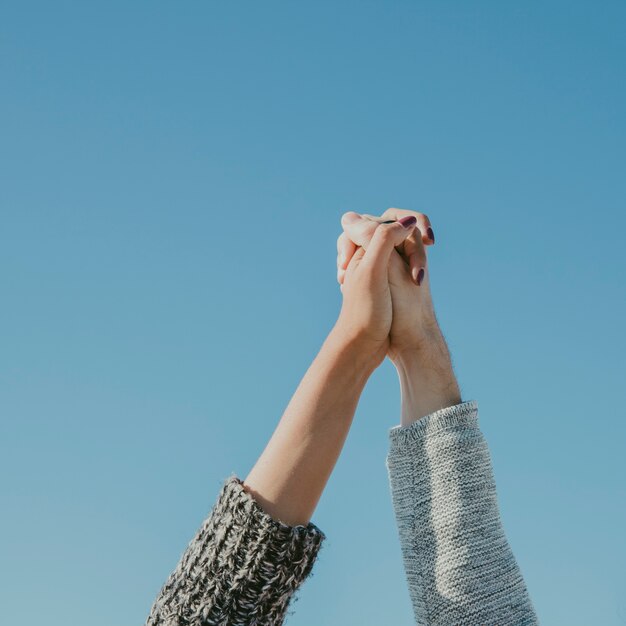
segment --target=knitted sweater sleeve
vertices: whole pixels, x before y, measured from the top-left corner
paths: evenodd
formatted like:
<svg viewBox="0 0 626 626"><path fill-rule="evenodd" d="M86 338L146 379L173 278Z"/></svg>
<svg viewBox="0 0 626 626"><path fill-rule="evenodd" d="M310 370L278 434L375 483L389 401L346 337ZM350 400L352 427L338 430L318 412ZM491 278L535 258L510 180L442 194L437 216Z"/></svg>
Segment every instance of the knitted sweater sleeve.
<svg viewBox="0 0 626 626"><path fill-rule="evenodd" d="M225 480L214 506L189 544L155 600L145 626L211 626L216 625L241 626L272 626L282 624L286 616L287 608L296 591L310 573L325 536L315 524L291 526L273 518L263 510L251 494L244 489L242 480L233 474Z"/></svg>
<svg viewBox="0 0 626 626"><path fill-rule="evenodd" d="M501 524L491 461L486 440L479 429L477 403L469 401L437 411L407 426L397 426L389 429L389 451L386 461L406 576L416 621L421 626L445 626L461 624L465 626L530 626L538 623L526 586Z"/></svg>

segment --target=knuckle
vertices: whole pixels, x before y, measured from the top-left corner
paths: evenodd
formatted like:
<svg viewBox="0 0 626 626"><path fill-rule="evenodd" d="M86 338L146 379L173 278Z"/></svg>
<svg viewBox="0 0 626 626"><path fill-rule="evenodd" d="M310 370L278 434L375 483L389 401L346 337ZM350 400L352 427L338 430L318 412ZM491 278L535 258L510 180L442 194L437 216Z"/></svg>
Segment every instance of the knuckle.
<svg viewBox="0 0 626 626"><path fill-rule="evenodd" d="M354 254L352 258L357 262L361 261L365 254L365 251L363 247L359 247Z"/></svg>
<svg viewBox="0 0 626 626"><path fill-rule="evenodd" d="M394 207L390 207L382 214L385 216L395 214L400 218L410 216L415 216L418 222L423 222L430 225L430 220L427 214L417 211L406 209L402 209Z"/></svg>
<svg viewBox="0 0 626 626"><path fill-rule="evenodd" d="M348 211L343 213L341 220L342 225L344 225L348 222L353 220L358 217L357 213L353 211Z"/></svg>
<svg viewBox="0 0 626 626"><path fill-rule="evenodd" d="M391 224L380 224L376 229L374 233L373 238L375 238L382 242L387 242L395 238L394 231L398 228L396 223Z"/></svg>
<svg viewBox="0 0 626 626"><path fill-rule="evenodd" d="M413 257L418 265L425 268L427 265L427 257L423 250L420 251L415 253L414 253Z"/></svg>

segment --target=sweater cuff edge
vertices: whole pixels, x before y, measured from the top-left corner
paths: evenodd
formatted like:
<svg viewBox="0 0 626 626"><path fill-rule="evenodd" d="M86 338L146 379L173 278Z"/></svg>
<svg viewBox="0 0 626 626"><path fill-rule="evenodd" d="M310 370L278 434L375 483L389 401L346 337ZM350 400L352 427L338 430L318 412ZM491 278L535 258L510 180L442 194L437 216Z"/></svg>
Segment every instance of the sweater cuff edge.
<svg viewBox="0 0 626 626"><path fill-rule="evenodd" d="M243 480L233 472L224 480L222 488L222 493L217 501L222 501L222 494L226 495L226 492L230 492L230 497L234 497L244 503L248 503L246 507L255 518L261 519L282 535L286 534L294 536L303 536L316 537L320 542L326 539L326 535L317 525L310 521L306 524L291 525L279 519L275 518L262 508L259 502L255 499L253 495L244 488Z"/></svg>
<svg viewBox="0 0 626 626"><path fill-rule="evenodd" d="M477 400L468 400L455 405L437 410L423 417L408 425L396 425L388 430L389 441L393 448L407 443L414 442L446 429L473 426L477 426L478 414Z"/></svg>

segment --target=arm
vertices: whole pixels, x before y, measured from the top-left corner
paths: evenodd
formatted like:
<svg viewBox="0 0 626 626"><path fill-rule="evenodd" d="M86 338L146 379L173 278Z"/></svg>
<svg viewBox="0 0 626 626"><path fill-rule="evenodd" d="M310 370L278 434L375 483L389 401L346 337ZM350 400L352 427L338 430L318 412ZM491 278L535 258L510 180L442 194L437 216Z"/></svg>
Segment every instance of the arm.
<svg viewBox="0 0 626 626"><path fill-rule="evenodd" d="M476 624L482 626L530 626L538 623L525 583L505 535L499 513L495 483L487 443L479 428L477 402L462 402L445 391L456 385L451 367L437 367L439 378L419 365L419 358L413 358L411 367L404 363L396 364L403 389L402 406L402 424L390 429L387 463L392 499L400 540L405 570L416 621L420 625ZM428 375L433 385L430 394L433 410L424 410L418 399ZM436 389L442 390L438 401Z"/></svg>
<svg viewBox="0 0 626 626"><path fill-rule="evenodd" d="M245 482L233 474L225 481L213 510L194 537L154 603L146 626L204 626L208 624L253 624L281 624L293 595L310 573L325 536L320 529L309 520L343 445L363 387L374 366L369 355L362 353L358 344L337 325L331 332L301 382L266 448Z"/></svg>
<svg viewBox="0 0 626 626"><path fill-rule="evenodd" d="M343 446L362 390L370 374L384 358L388 347L392 312L387 273L388 260L393 250L410 232L400 224L392 224L379 232L369 251L355 254L348 268L339 319L303 378L266 447L244 482L234 475L226 481L211 512L188 546L154 603L146 626L279 625L283 623L289 603L294 593L310 573L324 534L309 521Z"/></svg>
<svg viewBox="0 0 626 626"><path fill-rule="evenodd" d="M331 331L321 350L306 373L285 411L272 437L258 460L244 481L244 486L270 515L290 524L306 524L311 517L344 445L360 396L369 377L380 361L380 356L373 356L360 346L358 340L349 338L347 331L338 326Z"/></svg>
<svg viewBox="0 0 626 626"><path fill-rule="evenodd" d="M357 246L367 247L380 224L391 218L413 215L417 218L415 233L407 238L392 256L389 267L393 314L388 355L398 370L402 395L401 425L390 429L390 447L387 461L392 497L408 584L417 623L424 626L478 625L483 626L518 626L536 624L537 620L523 580L501 525L492 470L487 445L478 427L476 403L462 401L446 344L436 319L429 288L430 281L425 246L434 244L434 235L428 217L420 213L391 208L380 217L360 216L344 221L342 249L347 259ZM338 281L343 279L342 265L338 262Z"/></svg>
<svg viewBox="0 0 626 626"><path fill-rule="evenodd" d="M369 376L384 359L389 346L389 334L392 321L392 306L388 272L389 260L396 246L402 243L412 231L415 218L410 216L403 222L394 222L378 229L366 253L363 249L353 255L347 269L345 283L342 287L343 301L338 321L318 356L303 379L266 448L245 481L246 487L270 514L289 523L306 523L314 510L343 446L361 393Z"/></svg>

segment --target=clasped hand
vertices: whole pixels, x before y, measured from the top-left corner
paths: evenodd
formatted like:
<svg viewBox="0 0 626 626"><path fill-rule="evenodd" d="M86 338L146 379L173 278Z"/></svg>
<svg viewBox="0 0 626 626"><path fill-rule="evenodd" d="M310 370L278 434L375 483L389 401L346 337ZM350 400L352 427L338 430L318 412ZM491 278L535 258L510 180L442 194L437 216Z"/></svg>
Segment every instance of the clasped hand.
<svg viewBox="0 0 626 626"><path fill-rule="evenodd" d="M434 244L434 236L428 216L418 212L390 208L379 217L349 211L343 215L341 221L343 231L337 241L337 278L344 298L338 323L348 333L362 341L381 362L386 355L397 364L408 356L427 354L432 343L440 340L441 335L432 304L426 247Z"/></svg>

